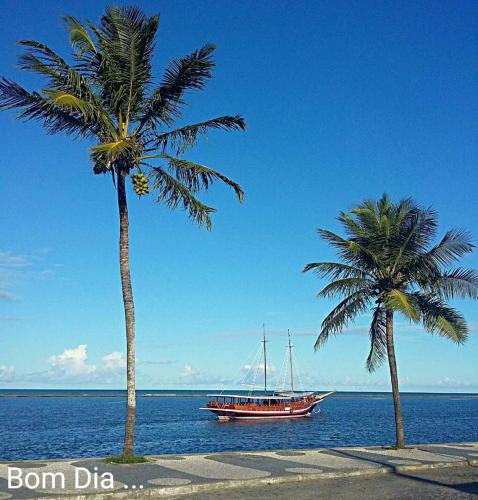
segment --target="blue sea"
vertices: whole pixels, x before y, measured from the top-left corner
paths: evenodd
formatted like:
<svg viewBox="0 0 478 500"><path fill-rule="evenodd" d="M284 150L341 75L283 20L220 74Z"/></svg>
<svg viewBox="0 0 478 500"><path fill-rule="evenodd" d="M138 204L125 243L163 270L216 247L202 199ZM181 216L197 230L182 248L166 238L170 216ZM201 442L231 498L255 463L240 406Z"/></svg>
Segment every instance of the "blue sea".
<svg viewBox="0 0 478 500"><path fill-rule="evenodd" d="M164 454L251 450L286 449L393 444L394 438L393 402L389 393L338 393L321 403L320 412L310 418L276 421L220 423L208 412L198 410L206 403L206 391L139 391L137 418L136 451L141 454ZM125 400L123 391L40 391L0 390L0 460L15 460L93 457L118 454L121 450L125 409ZM478 441L478 395L442 394L408 394L401 395L407 443L434 443Z"/></svg>

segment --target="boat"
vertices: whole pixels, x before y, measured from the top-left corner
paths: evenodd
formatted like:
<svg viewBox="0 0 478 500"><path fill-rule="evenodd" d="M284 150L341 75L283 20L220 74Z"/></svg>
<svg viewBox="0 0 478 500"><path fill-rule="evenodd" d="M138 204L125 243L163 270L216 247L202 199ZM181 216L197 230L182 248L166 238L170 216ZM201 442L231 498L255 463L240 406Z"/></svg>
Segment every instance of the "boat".
<svg viewBox="0 0 478 500"><path fill-rule="evenodd" d="M267 391L267 359L265 327L263 327L263 343L264 394L252 394L251 390L247 395L241 394L209 394L206 407L199 408L214 413L220 421L241 420L282 419L310 417L317 405L333 392L322 393L299 391L294 391L294 376L292 356L292 348L290 332L288 329L288 352L290 376L290 391L273 391L272 393Z"/></svg>

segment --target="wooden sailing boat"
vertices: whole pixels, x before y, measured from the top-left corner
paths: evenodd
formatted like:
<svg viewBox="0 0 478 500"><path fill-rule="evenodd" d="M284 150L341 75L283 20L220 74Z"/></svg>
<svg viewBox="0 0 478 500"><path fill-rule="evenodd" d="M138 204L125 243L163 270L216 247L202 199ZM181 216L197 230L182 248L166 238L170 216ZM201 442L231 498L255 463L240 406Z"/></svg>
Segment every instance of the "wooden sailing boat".
<svg viewBox="0 0 478 500"><path fill-rule="evenodd" d="M265 331L264 327L263 336L264 382L264 394L259 395L219 394L208 395L208 402L206 407L199 409L211 411L222 421L226 421L239 419L244 420L298 418L310 416L316 406L333 392L321 394L310 392L294 391L294 379L291 338L288 329L288 348L290 372L290 391L275 391L268 394L267 387L267 353Z"/></svg>

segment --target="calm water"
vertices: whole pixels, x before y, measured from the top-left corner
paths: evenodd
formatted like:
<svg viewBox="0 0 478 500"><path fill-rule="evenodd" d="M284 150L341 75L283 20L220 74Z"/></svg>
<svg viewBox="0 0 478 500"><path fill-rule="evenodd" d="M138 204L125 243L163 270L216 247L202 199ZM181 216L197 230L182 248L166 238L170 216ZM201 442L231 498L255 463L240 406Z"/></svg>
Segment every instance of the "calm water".
<svg viewBox="0 0 478 500"><path fill-rule="evenodd" d="M253 450L389 444L394 441L393 406L390 395L385 394L371 397L361 394L327 398L321 405L321 413L312 417L288 421L264 422L239 422L219 423L207 412L198 410L207 400L197 395L191 396L138 398L137 452L147 454L208 452L231 450ZM64 391L63 397L0 397L0 460L102 456L120 453L123 429L124 400L119 391L93 393L104 397L70 397L65 395L73 391ZM478 398L454 396L436 397L415 395L401 398L406 427L407 441L411 443L428 443L478 441ZM23 391L31 396L33 391Z"/></svg>

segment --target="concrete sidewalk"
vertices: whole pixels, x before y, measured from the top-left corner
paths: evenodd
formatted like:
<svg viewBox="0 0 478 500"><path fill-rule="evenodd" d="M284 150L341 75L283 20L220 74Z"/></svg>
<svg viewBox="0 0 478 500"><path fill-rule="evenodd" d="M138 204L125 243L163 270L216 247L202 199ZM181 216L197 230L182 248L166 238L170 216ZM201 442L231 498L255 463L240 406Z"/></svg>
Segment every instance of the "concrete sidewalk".
<svg viewBox="0 0 478 500"><path fill-rule="evenodd" d="M183 496L167 497L172 500L234 500L268 500L289 499L314 500L478 500L478 466L457 466L422 470L397 472L386 474L378 474L326 479L311 479L298 482L290 482L237 488L225 490L210 491Z"/></svg>
<svg viewBox="0 0 478 500"><path fill-rule="evenodd" d="M312 479L325 479L418 470L465 465L478 465L478 443L428 445L417 445L404 450L396 450L373 447L273 451L151 456L148 464L126 465L105 464L99 459L50 461L14 462L0 462L0 500L11 498L61 498L94 500L110 498L141 498L157 496L180 495L216 491L220 489L284 483Z"/></svg>

